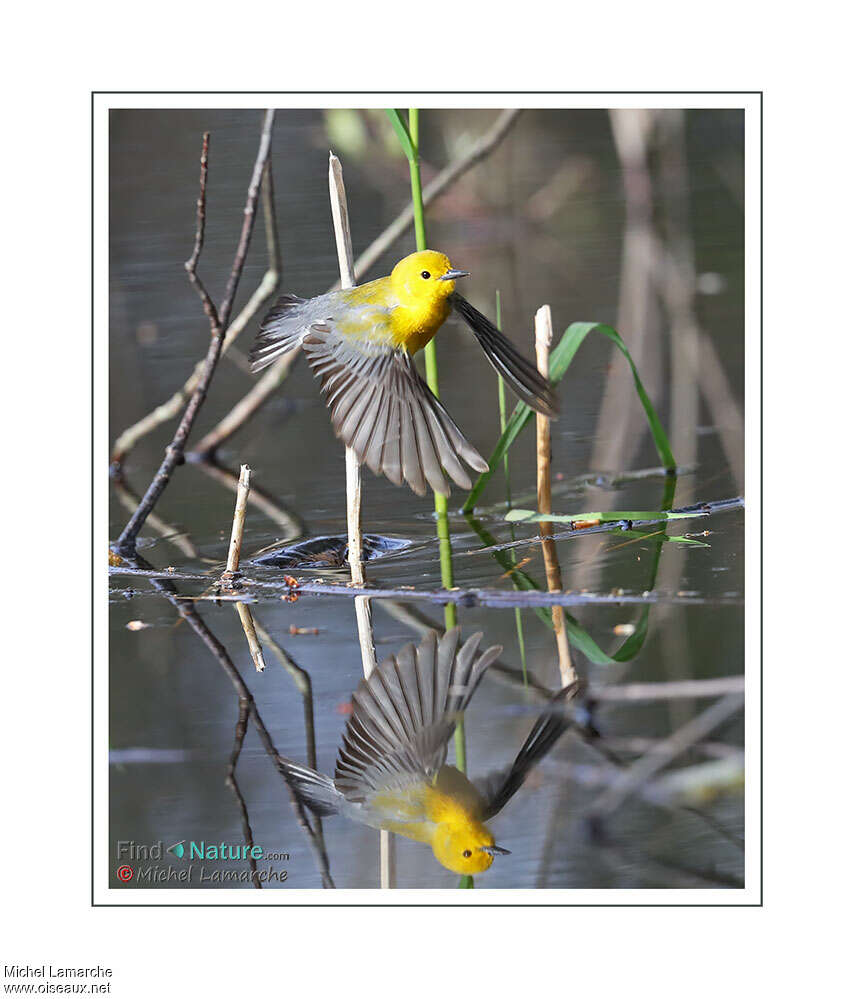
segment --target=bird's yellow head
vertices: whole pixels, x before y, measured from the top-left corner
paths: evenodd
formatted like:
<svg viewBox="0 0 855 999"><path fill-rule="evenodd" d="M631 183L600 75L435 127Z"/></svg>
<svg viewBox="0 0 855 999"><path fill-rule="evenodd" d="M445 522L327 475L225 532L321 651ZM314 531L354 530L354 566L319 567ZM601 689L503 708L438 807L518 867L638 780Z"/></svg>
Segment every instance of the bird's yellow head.
<svg viewBox="0 0 855 999"><path fill-rule="evenodd" d="M468 272L453 269L447 255L431 250L426 250L411 254L398 262L391 274L394 291L402 303L423 306L443 303L455 289L455 279L467 276Z"/></svg>
<svg viewBox="0 0 855 999"><path fill-rule="evenodd" d="M478 822L471 820L464 823L443 823L437 828L432 841L432 848L437 860L445 867L455 873L463 875L474 875L486 871L492 864L495 855L507 854L511 851L496 846L492 835L486 827Z"/></svg>

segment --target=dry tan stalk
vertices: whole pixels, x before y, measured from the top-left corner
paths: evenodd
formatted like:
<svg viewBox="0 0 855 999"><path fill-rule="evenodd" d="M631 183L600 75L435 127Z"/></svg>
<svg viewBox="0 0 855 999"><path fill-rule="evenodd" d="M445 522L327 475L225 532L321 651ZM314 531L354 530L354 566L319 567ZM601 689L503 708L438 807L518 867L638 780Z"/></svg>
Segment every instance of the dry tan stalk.
<svg viewBox="0 0 855 999"><path fill-rule="evenodd" d="M233 586L239 571L240 555L245 522L246 511L250 490L251 469L246 465L241 465L226 568L221 577L221 584L227 587ZM251 657L257 671L261 672L266 668L260 643L257 636L249 604L238 602L235 606L246 637Z"/></svg>
<svg viewBox="0 0 855 999"><path fill-rule="evenodd" d="M340 161L330 152L329 163L329 182L331 205L342 288L350 288L355 286L352 246L346 197ZM361 471L357 456L351 448L345 448L348 544L348 554L352 585L365 586L365 576L362 558L363 548L361 526ZM365 597L358 597L354 600L364 677L368 677L376 666L376 658L369 600ZM394 888L394 860L390 832L380 831L380 862L381 888Z"/></svg>
<svg viewBox="0 0 855 999"><path fill-rule="evenodd" d="M551 431L549 418L538 413L536 422L537 434L537 490L538 512L551 514ZM562 686L566 686L576 680L577 676L571 657L564 613L560 606L553 606L551 610L557 646ZM548 379L549 373L549 353L552 340L552 322L550 305L543 305L535 315L535 342L537 366L540 373ZM552 537L554 527L548 522L540 522L540 528L542 549L547 578L547 584L550 591L562 591L561 573L555 541Z"/></svg>

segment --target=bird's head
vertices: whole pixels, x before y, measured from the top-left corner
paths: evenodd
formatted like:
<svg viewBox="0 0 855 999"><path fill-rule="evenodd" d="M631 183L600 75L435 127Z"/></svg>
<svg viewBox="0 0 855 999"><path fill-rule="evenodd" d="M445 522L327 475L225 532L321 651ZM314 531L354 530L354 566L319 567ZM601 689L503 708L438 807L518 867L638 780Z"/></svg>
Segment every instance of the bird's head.
<svg viewBox="0 0 855 999"><path fill-rule="evenodd" d="M483 824L473 821L443 824L438 827L432 842L433 851L438 861L449 870L462 875L474 875L486 871L492 864L495 856L510 854L508 850L496 846L493 836Z"/></svg>
<svg viewBox="0 0 855 999"><path fill-rule="evenodd" d="M402 302L410 301L421 304L443 301L454 291L456 279L467 276L468 272L454 269L446 255L432 250L426 250L411 254L398 262L391 274L394 290Z"/></svg>

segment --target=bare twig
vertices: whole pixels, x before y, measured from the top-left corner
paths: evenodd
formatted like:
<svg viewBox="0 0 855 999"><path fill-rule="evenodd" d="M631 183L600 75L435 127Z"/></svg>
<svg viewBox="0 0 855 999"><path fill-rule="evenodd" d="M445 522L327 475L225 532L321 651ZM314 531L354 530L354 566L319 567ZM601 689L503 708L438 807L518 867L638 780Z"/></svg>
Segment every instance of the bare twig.
<svg viewBox="0 0 855 999"><path fill-rule="evenodd" d="M116 553L127 557L135 551L137 537L142 526L168 484L175 468L183 459L186 443L199 410L205 399L221 353L225 330L228 324L239 280L243 270L258 204L263 168L269 156L274 116L274 110L269 110L265 115L257 156L248 191L243 223L234 259L221 306L218 311L197 275L196 266L204 235L208 140L207 133L203 143L196 239L193 253L187 263L189 279L199 292L211 325L211 341L204 365L204 369L162 462L137 509L122 532L114 547Z"/></svg>
<svg viewBox="0 0 855 999"><path fill-rule="evenodd" d="M245 699L239 697L239 714L235 730L235 739L227 770L226 784L234 793L240 811L245 842L249 849L248 861L254 886L258 889L263 888L257 869L257 862L252 853L254 845L253 836L246 802L237 782L236 775L236 767L243 745L247 728L249 705Z"/></svg>
<svg viewBox="0 0 855 999"><path fill-rule="evenodd" d="M592 700L605 702L652 701L717 697L727 694L744 693L744 676L726 676L706 679L603 685L592 685L589 689L589 695Z"/></svg>
<svg viewBox="0 0 855 999"><path fill-rule="evenodd" d="M425 209L444 193L450 186L493 151L501 142L510 130L522 112L520 109L508 109L501 112L496 118L492 126L456 161L445 167L423 190L423 205ZM356 280L360 278L409 228L413 220L413 205L410 201L392 223L366 249L356 260L354 268Z"/></svg>
<svg viewBox="0 0 855 999"><path fill-rule="evenodd" d="M264 167L261 198L264 211L268 250L268 267L258 286L244 307L227 329L222 346L222 354L226 355L233 343L279 285L281 273L281 259L275 210L271 164L269 158ZM204 360L198 363L193 372L181 388L162 404L124 431L115 441L111 455L114 466L122 464L130 451L141 439L163 423L176 416L189 398L203 375L205 365Z"/></svg>
<svg viewBox="0 0 855 999"><path fill-rule="evenodd" d="M552 513L551 479L551 430L549 417L538 413L536 421L537 463L537 490L538 512L543 513ZM560 675L563 688L578 679L571 657L564 613L559 605L552 605L552 617L558 653ZM548 305L543 305L535 315L535 335L536 357L539 372L548 380L549 374L549 354L553 336L551 310ZM560 565L550 523L541 521L540 528L544 563L549 591L561 591L562 587Z"/></svg>
<svg viewBox="0 0 855 999"><path fill-rule="evenodd" d="M186 557L190 559L197 559L199 553L190 540L186 532L181 532L174 526L163 521L156 513L152 512L147 519L148 526L161 536L164 540L173 545ZM131 489L121 468L117 467L111 476L111 483L116 495L123 507L132 515L137 508L141 499Z"/></svg>
<svg viewBox="0 0 855 999"><path fill-rule="evenodd" d="M619 808L625 800L637 791L658 772L693 745L703 739L743 707L744 694L740 692L726 695L662 740L619 775L609 788L596 798L587 811L589 819L601 820Z"/></svg>
<svg viewBox="0 0 855 999"><path fill-rule="evenodd" d="M253 416L284 381L302 351L297 348L277 359L252 388L236 405L198 444L194 450L199 455L209 457L248 420ZM520 114L521 110L504 110L497 117L491 128L456 161L445 168L423 190L423 204L425 209L444 193L462 176L494 150L508 133ZM413 220L413 209L411 201L395 219L367 248L356 260L353 267L353 281L359 280L408 229ZM337 282L330 290L340 287Z"/></svg>
<svg viewBox="0 0 855 999"><path fill-rule="evenodd" d="M306 740L306 759L309 767L317 769L316 739L315 735L312 682L310 674L298 665L291 655L270 635L257 619L254 624L261 639L269 648L292 678L303 701L304 715L304 725ZM321 817L313 815L311 819L316 834L323 846L323 833Z"/></svg>

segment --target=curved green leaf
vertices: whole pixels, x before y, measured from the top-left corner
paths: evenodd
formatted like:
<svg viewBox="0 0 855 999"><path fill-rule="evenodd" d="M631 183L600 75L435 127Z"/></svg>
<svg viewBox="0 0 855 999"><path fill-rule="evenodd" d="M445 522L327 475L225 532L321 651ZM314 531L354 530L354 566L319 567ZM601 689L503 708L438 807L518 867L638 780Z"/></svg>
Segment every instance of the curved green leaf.
<svg viewBox="0 0 855 999"><path fill-rule="evenodd" d="M588 334L595 331L609 338L624 355L630 365L638 397L644 409L659 456L664 467L674 471L676 464L667 435L643 386L634 363L620 335L611 327L601 323L577 322L567 328L558 344L550 353L549 376L552 383L557 383L565 374L577 351ZM488 462L489 468L478 479L467 497L463 507L464 512L471 512L479 496L517 437L533 416L533 409L520 401L516 407Z"/></svg>

